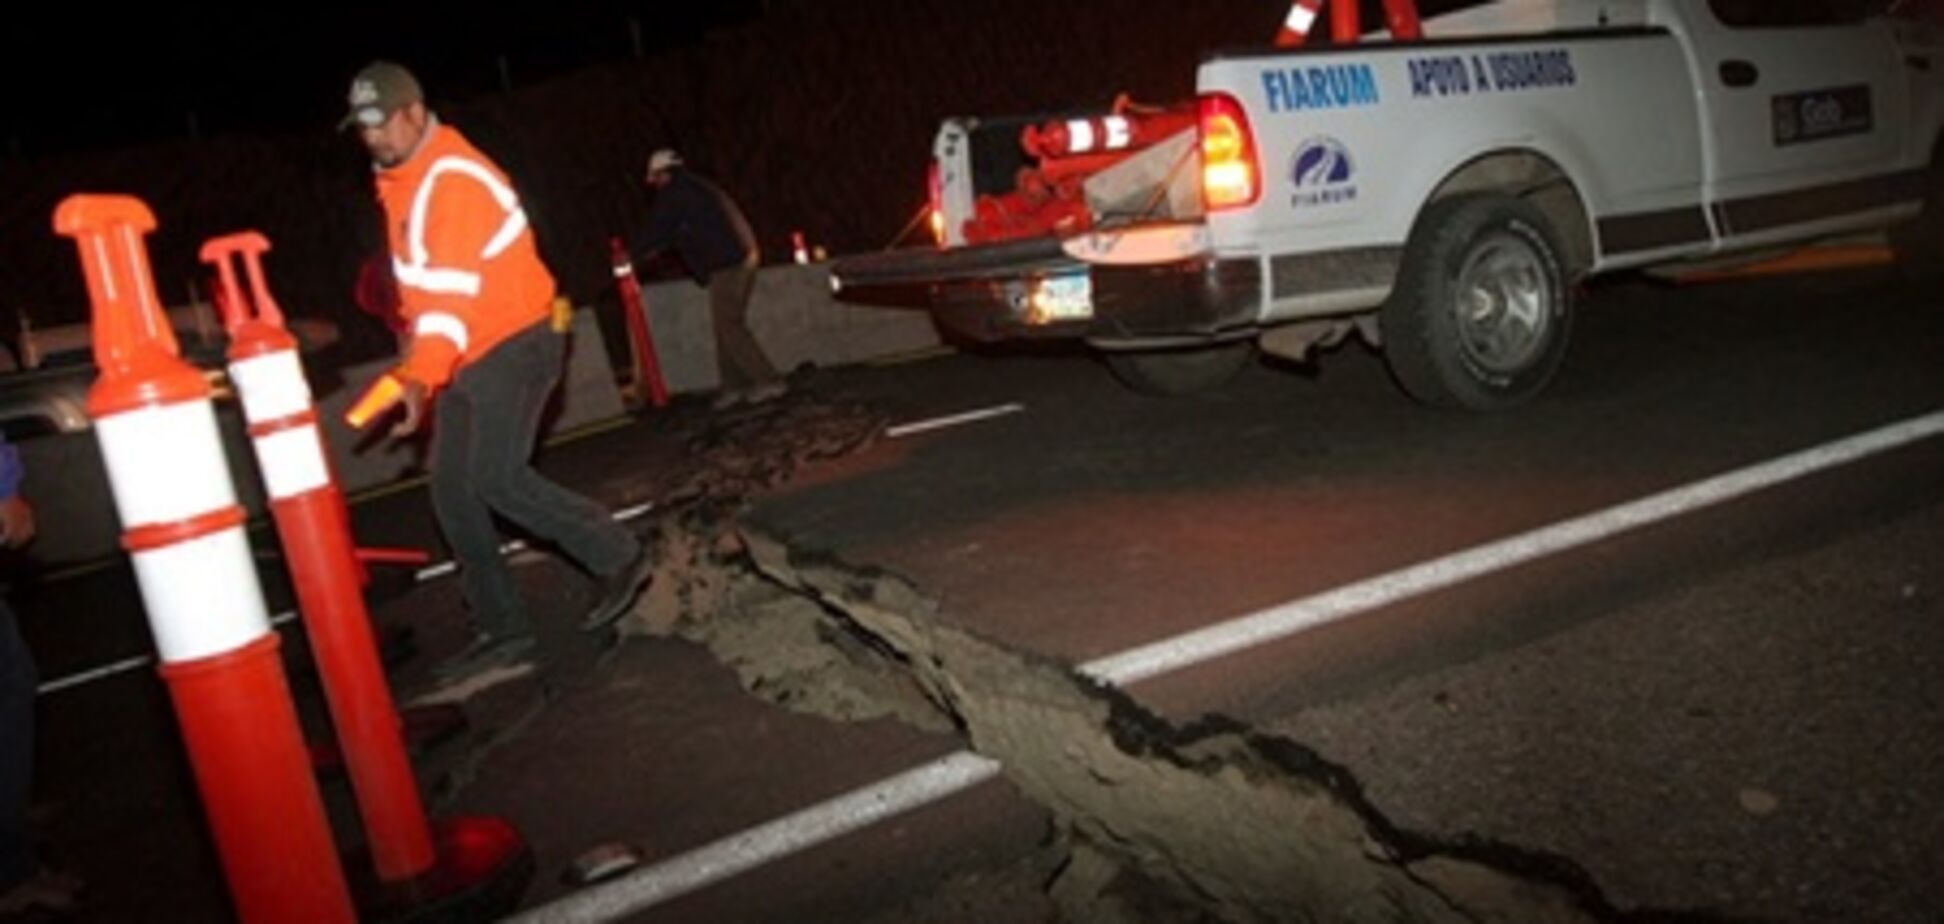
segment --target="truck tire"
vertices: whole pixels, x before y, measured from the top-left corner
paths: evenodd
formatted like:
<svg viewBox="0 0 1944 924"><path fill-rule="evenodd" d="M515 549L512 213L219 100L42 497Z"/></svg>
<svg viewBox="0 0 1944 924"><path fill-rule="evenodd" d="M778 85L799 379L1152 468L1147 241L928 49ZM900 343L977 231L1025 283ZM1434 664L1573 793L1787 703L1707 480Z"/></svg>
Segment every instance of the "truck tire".
<svg viewBox="0 0 1944 924"><path fill-rule="evenodd" d="M1379 313L1384 353L1391 372L1409 396L1428 406L1485 411L1515 406L1533 397L1553 378L1563 359L1570 331L1572 291L1567 284L1558 235L1540 210L1520 199L1498 193L1466 193L1434 202L1421 216L1409 240L1392 294Z"/></svg>
<svg viewBox="0 0 1944 924"><path fill-rule="evenodd" d="M1183 395L1213 389L1231 380L1257 356L1257 348L1254 340L1238 340L1214 345L1161 350L1107 351L1105 357L1109 368L1127 386L1144 394L1168 396Z"/></svg>

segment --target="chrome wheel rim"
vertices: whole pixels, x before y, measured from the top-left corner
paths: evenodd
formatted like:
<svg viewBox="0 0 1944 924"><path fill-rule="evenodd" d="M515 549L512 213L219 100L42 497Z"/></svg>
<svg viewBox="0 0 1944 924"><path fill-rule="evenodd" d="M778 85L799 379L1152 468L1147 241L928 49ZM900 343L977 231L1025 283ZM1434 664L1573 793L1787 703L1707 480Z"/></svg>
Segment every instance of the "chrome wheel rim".
<svg viewBox="0 0 1944 924"><path fill-rule="evenodd" d="M1456 278L1452 307L1464 356L1473 366L1492 374L1515 374L1529 367L1542 350L1550 335L1555 294L1549 285L1543 257L1529 241L1502 232L1487 239L1469 253Z"/></svg>

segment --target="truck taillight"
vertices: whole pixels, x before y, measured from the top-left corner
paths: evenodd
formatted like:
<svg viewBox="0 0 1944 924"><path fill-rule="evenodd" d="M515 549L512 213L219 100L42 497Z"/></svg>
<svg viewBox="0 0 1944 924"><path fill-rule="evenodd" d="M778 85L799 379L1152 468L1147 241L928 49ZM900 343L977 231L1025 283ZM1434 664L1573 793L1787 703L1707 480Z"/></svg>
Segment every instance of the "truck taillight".
<svg viewBox="0 0 1944 924"><path fill-rule="evenodd" d="M929 168L927 176L928 200L927 222L937 246L943 247L947 245L946 224L942 199L943 194L941 173L938 165L935 161Z"/></svg>
<svg viewBox="0 0 1944 924"><path fill-rule="evenodd" d="M1239 101L1227 93L1203 94L1199 100L1199 131L1203 168L1202 187L1205 208L1209 211L1245 207L1257 201L1261 193L1260 174L1252 135L1246 115Z"/></svg>

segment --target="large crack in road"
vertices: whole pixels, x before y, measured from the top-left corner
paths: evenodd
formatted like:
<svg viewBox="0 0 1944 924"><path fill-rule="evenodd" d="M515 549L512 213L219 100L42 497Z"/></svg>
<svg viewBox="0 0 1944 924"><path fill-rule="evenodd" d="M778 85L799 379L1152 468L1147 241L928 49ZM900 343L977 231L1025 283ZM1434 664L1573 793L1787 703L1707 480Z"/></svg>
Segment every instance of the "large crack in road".
<svg viewBox="0 0 1944 924"><path fill-rule="evenodd" d="M1257 733L1234 720L1213 716L1184 727L1164 720L1119 690L1098 684L1065 664L1000 645L950 621L935 603L899 577L800 549L719 515L695 511L663 520L657 546L662 565L655 591L624 623L628 632L679 635L707 646L753 693L793 709L853 722L889 715L930 730L957 730L971 750L1000 762L1007 780L1056 819L1059 875L1048 887L1065 920L1076 922L1506 922L1704 921L1700 915L1616 910L1570 860L1480 841L1442 842L1396 829L1366 800L1351 775L1294 741Z"/></svg>
<svg viewBox="0 0 1944 924"><path fill-rule="evenodd" d="M997 761L1013 787L1047 811L1057 827L1050 858L1030 858L1021 868L1055 872L1045 887L1063 918L1076 924L1203 922L1500 922L1518 924L1719 920L1696 914L1616 910L1571 860L1471 838L1439 840L1397 829L1364 795L1352 775L1302 745L1217 715L1179 726L1057 660L1006 647L958 624L909 582L878 569L855 567L736 522L744 499L788 480L802 465L868 446L882 432L883 420L864 406L824 402L799 391L777 405L697 419L688 439L693 466L664 497L653 541L657 579L620 627L625 634L676 635L695 641L736 672L745 690L788 708L848 722L891 717L929 731L956 733L971 750Z"/></svg>

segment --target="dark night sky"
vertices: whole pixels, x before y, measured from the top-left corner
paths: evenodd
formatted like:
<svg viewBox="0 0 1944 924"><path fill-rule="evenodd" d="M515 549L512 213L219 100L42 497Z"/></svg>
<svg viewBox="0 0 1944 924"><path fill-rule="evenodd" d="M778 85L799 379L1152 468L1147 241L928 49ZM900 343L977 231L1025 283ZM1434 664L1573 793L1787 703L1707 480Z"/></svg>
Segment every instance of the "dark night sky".
<svg viewBox="0 0 1944 924"><path fill-rule="evenodd" d="M282 132L334 125L350 75L375 56L394 58L418 71L434 103L461 100L501 88L501 57L514 86L523 85L585 65L630 57L637 47L629 22L638 22L641 47L647 53L700 40L708 28L746 19L779 0L713 0L693 3L511 4L491 13L484 2L455 7L418 4L162 5L109 6L58 0L36 0L33 14L14 6L0 29L0 74L8 90L8 120L0 129L0 156L47 157L235 132Z"/></svg>
<svg viewBox="0 0 1944 924"><path fill-rule="evenodd" d="M791 2L841 4L844 0L703 0L620 3L508 3L490 12L486 2L457 5L410 2L317 4L139 4L114 8L84 0L30 0L32 13L17 4L0 21L0 76L7 90L7 120L0 128L0 157L44 158L241 132L282 133L334 127L351 73L368 60L382 56L405 63L420 75L434 104L458 102L501 89L503 79L521 87L589 64L626 59L638 49L647 54L700 41L711 28L730 26ZM1278 22L1289 0L1262 0L1264 23ZM1426 14L1481 0L1419 0ZM1362 0L1367 24L1382 23L1378 0ZM968 25L979 23L982 13L976 0L965 0Z"/></svg>

